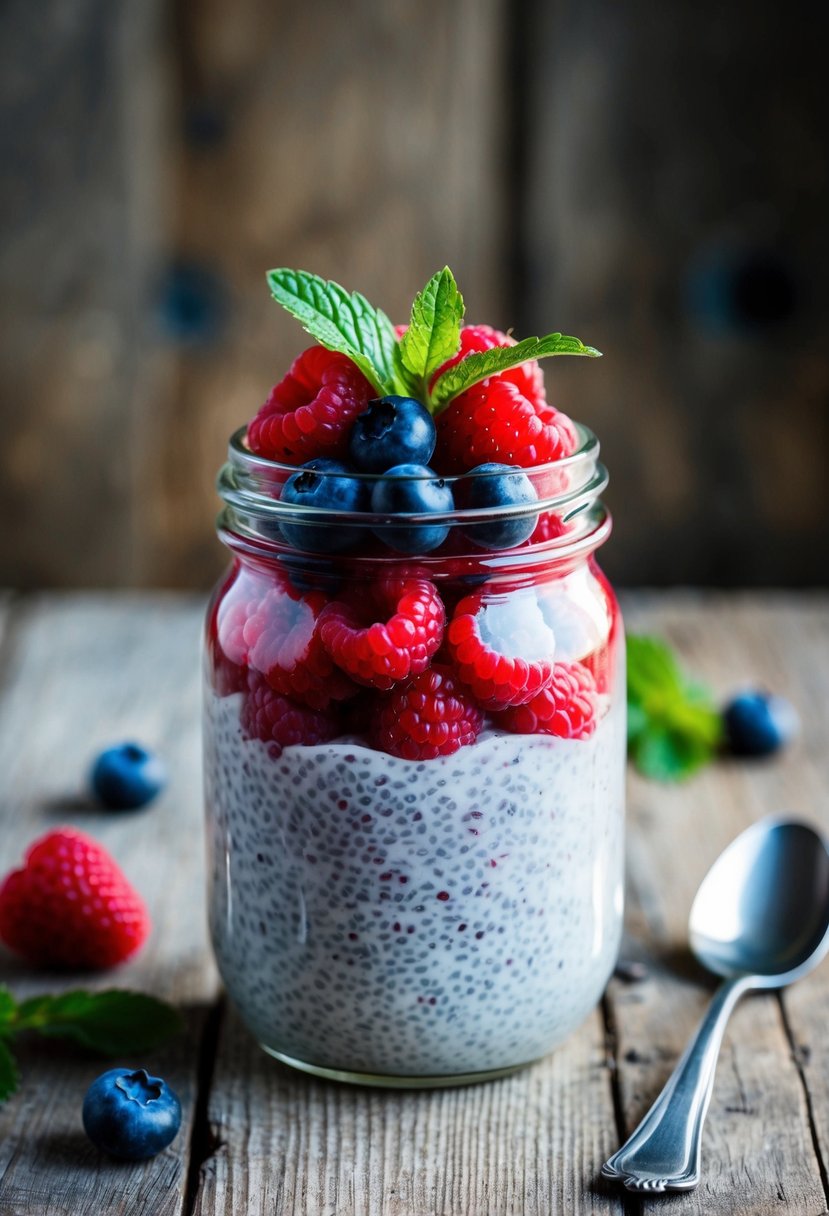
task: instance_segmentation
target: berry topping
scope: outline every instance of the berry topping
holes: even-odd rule
[[[534,595],[515,591],[506,598],[488,600],[480,593],[467,596],[458,603],[446,631],[446,646],[460,680],[470,688],[478,703],[485,708],[492,709],[521,705],[529,701],[552,680],[555,638],[543,617]]]
[[[143,1160],[155,1155],[172,1142],[181,1126],[181,1107],[178,1097],[161,1078],[150,1076],[145,1069],[132,1070],[117,1068],[103,1073],[92,1084],[85,1095],[82,1111],[83,1124],[87,1135],[95,1146],[112,1157],[124,1160]]]
[[[305,350],[293,363],[287,375],[272,390],[268,398],[247,428],[247,442],[253,452],[272,460],[296,464],[317,456],[341,456],[347,453],[348,435],[354,420],[376,394],[367,380],[349,358],[318,345]]]
[[[360,512],[368,506],[366,488],[342,462],[318,457],[306,463],[286,481],[281,494],[281,502],[304,508],[316,508],[331,512]],[[289,522],[290,517],[281,520],[280,527],[285,540],[294,547],[312,552],[329,553],[339,552],[357,546],[361,537],[360,526],[333,525],[327,515],[320,523],[306,522]]]
[[[470,472],[465,495],[464,508],[471,509],[517,507],[537,502],[537,494],[530,480],[525,473],[510,466],[492,462],[481,464]],[[489,522],[472,525],[465,529],[466,536],[480,547],[491,550],[509,549],[521,544],[531,536],[536,525],[537,513],[531,513],[512,517],[500,518]]]
[[[167,773],[164,764],[155,754],[133,742],[127,742],[106,749],[98,756],[91,773],[91,785],[94,795],[104,807],[114,810],[137,809],[149,803],[161,792],[167,781]]]
[[[251,673],[249,680],[249,688],[242,707],[240,717],[242,729],[246,737],[260,740],[273,746],[272,755],[278,756],[284,747],[297,744],[315,744],[328,741],[336,737],[340,730],[338,718],[331,710],[324,711],[297,704],[272,689],[267,682]]]
[[[431,468],[416,464],[401,464],[387,470],[386,476],[375,483],[371,498],[372,512],[390,515],[414,513],[420,514],[453,512],[454,502],[451,489]],[[389,524],[376,527],[374,533],[390,547],[398,551],[410,554],[429,552],[442,544],[449,532],[449,526],[444,524]]]
[[[390,395],[371,402],[367,410],[359,415],[352,428],[349,443],[349,452],[354,465],[361,471],[380,474],[393,466],[405,463],[427,465],[434,451],[436,439],[435,425],[431,415],[422,403],[413,398]]]
[[[448,668],[435,664],[402,687],[380,699],[372,725],[372,740],[376,748],[409,760],[423,760],[451,754],[463,746],[473,743],[482,728],[484,716]]]
[[[534,529],[529,539],[530,544],[544,543],[564,536],[568,530],[568,526],[561,516],[553,512],[543,512],[537,515]]]
[[[30,962],[76,969],[110,967],[125,960],[143,944],[150,932],[150,920],[143,902],[111,856],[96,841],[71,827],[53,830],[32,844],[26,854],[24,867],[10,872],[0,888],[0,940]]]
[[[508,373],[502,373],[472,386],[454,400],[438,418],[440,467],[448,472],[460,473],[479,463],[492,461],[527,467],[561,459],[575,451],[578,437],[573,424],[567,416],[548,405],[531,401],[514,382],[505,378]]]
[[[581,663],[564,664],[556,663],[551,683],[526,704],[508,709],[495,715],[497,725],[518,734],[545,734],[567,739],[586,739],[594,732],[598,721],[600,700],[592,673]]]
[[[800,724],[797,712],[792,704],[783,697],[758,690],[747,690],[736,696],[726,705],[723,715],[726,747],[735,756],[764,756],[772,754],[792,740],[798,733]]]
[[[318,710],[326,709],[332,701],[345,700],[357,692],[354,685],[333,662],[322,642],[319,620],[327,599],[320,591],[301,595],[283,575],[250,612],[242,631],[249,665],[264,676],[274,691]]]
[[[444,607],[434,585],[425,578],[405,573],[383,577],[369,594],[355,595],[351,600],[330,602],[320,615],[320,635],[327,651],[338,665],[358,683],[384,690],[423,671],[441,644],[445,620]],[[387,614],[384,620],[375,619],[377,613]]]
[[[488,325],[463,326],[460,333],[460,348],[457,354],[439,369],[438,376],[457,364],[469,354],[480,353],[499,347],[511,347],[516,345],[516,339]],[[528,360],[499,374],[498,378],[514,384],[533,405],[546,405],[546,399],[543,372],[537,360]]]

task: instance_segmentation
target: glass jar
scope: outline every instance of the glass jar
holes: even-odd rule
[[[600,997],[616,960],[622,917],[625,720],[623,637],[617,602],[593,555],[609,534],[610,518],[598,498],[607,481],[595,437],[580,426],[578,450],[566,459],[528,471],[538,502],[402,518],[298,507],[279,500],[281,486],[296,470],[252,455],[237,432],[218,483],[225,504],[218,530],[234,561],[210,601],[206,635],[204,742],[211,934],[224,984],[250,1030],[272,1056],[312,1073],[357,1082],[409,1086],[456,1083],[500,1075],[544,1055],[579,1026]],[[535,521],[532,536],[509,550],[488,550],[495,526],[526,517]],[[417,549],[417,526],[446,528],[444,542],[425,555],[400,553],[401,527],[411,528],[408,547]],[[453,478],[456,503],[470,500],[463,478]]]

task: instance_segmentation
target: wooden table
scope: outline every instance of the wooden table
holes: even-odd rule
[[[710,862],[738,831],[767,812],[785,809],[829,823],[829,598],[803,595],[722,596],[681,593],[627,597],[628,627],[662,633],[678,647],[686,663],[721,695],[743,682],[763,683],[795,700],[805,721],[802,739],[772,764],[719,763],[683,787],[668,788],[630,776],[627,956],[648,963],[644,982],[612,981],[603,1003],[565,1048],[513,1078],[466,1089],[416,1093],[370,1091],[317,1082],[286,1070],[260,1052],[221,998],[205,932],[198,708],[198,601],[183,598],[86,596],[3,603],[0,659],[1,870],[11,867],[34,836],[67,820],[94,834],[108,846],[149,901],[156,926],[150,945],[116,980],[176,1000],[187,1012],[188,1035],[147,1061],[179,1091],[186,1115],[182,1131],[167,1151],[144,1165],[118,1165],[100,1157],[83,1135],[79,1111],[86,1086],[106,1064],[60,1044],[21,1044],[22,1089],[0,1112],[0,1213],[78,1216],[287,1213],[320,1216],[475,1216],[564,1213],[793,1213],[812,1216],[827,1212],[829,1149],[829,965],[782,996],[754,996],[739,1007],[725,1042],[705,1136],[703,1183],[696,1192],[664,1201],[621,1194],[598,1179],[599,1163],[621,1142],[660,1088],[709,996],[711,984],[684,952],[685,924],[694,890]],[[117,817],[91,810],[80,796],[88,761],[99,745],[132,736],[162,751],[173,776],[164,798],[145,812]],[[20,994],[56,987],[3,955],[0,978]],[[102,983],[91,976],[71,976],[65,983]]]

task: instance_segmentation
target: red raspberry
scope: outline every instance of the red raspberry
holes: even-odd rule
[[[234,570],[215,595],[209,610],[206,628],[206,652],[209,663],[208,667],[215,693],[221,697],[244,691],[247,679],[246,652],[241,635],[241,629],[244,624],[246,606],[236,598],[236,571]]]
[[[369,595],[355,596],[349,602],[333,601],[320,615],[320,632],[324,645],[337,664],[358,683],[388,691],[394,684],[423,672],[441,645],[445,621],[445,610],[436,588],[428,579],[406,572],[382,577]],[[387,614],[385,620],[375,619],[377,613]]]
[[[469,595],[458,603],[446,632],[446,648],[461,681],[470,688],[478,703],[486,709],[498,709],[527,703],[551,681],[553,672],[552,656],[555,648],[554,635],[545,622],[534,595],[516,593],[505,598],[488,600],[480,593]]]
[[[583,664],[576,662],[569,664],[555,664],[552,683],[526,704],[495,714],[496,724],[518,734],[546,734],[568,739],[586,739],[595,731],[599,714],[600,700],[593,675]]]
[[[0,936],[6,945],[31,962],[77,969],[110,967],[125,960],[145,942],[152,924],[143,901],[108,852],[99,843],[72,827],[61,827],[39,838],[27,850],[24,867],[10,872],[0,887]]]
[[[564,536],[569,531],[569,526],[560,516],[553,512],[541,512],[538,517],[534,531],[526,543],[530,545],[547,542]]]
[[[516,340],[503,332],[486,325],[464,326],[461,331],[460,351],[437,370],[436,379],[470,353],[481,353],[496,347],[516,346]],[[538,360],[530,360],[499,374],[498,379],[513,383],[532,404],[538,406],[546,404],[543,372]]]
[[[331,457],[345,455],[351,423],[377,393],[348,357],[314,345],[297,357],[284,379],[274,386],[267,400],[247,428],[247,441],[252,451],[269,459],[297,465],[317,456]]]
[[[575,451],[577,444],[576,431],[569,417],[546,404],[535,404],[513,383],[504,378],[507,372],[472,386],[453,401],[437,418],[440,469],[450,473],[462,473],[482,463],[491,461],[527,467],[561,459]]]
[[[333,701],[345,700],[356,693],[356,687],[335,664],[323,644],[320,629],[320,618],[327,599],[320,591],[300,594],[285,577],[274,576],[273,584],[259,603],[250,608],[241,632],[248,664],[263,674],[274,691],[316,709],[324,709]]]
[[[300,744],[311,745],[331,740],[340,733],[338,717],[330,710],[317,710],[295,703],[272,689],[268,683],[254,673],[250,673],[249,686],[239,718],[245,737],[258,739],[271,745],[271,755],[277,757],[285,746]]]
[[[474,743],[483,725],[484,716],[447,667],[435,664],[402,687],[379,699],[371,730],[372,743],[379,749],[408,760],[424,760],[451,754],[463,746]]]

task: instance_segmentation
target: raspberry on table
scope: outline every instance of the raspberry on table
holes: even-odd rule
[[[272,389],[268,398],[247,428],[247,442],[252,451],[271,460],[299,464],[317,456],[334,457],[347,455],[348,439],[353,422],[377,393],[350,359],[319,346],[312,346],[297,357],[285,377]]]
[[[441,664],[434,664],[405,684],[379,699],[372,722],[371,737],[373,745],[386,752],[410,760],[424,760],[455,753],[460,747],[474,743],[483,725],[484,715],[449,669]]]
[[[525,704],[537,695],[552,680],[555,637],[543,617],[534,594],[516,591],[498,599],[487,599],[482,592],[466,596],[457,605],[446,631],[446,649],[459,678],[471,691],[479,705],[490,710]]]
[[[569,664],[555,663],[552,682],[526,704],[502,711],[494,716],[496,724],[514,733],[525,734],[545,734],[567,739],[586,739],[595,731],[599,717],[600,697],[597,691],[595,679],[589,669],[581,663],[575,662]]]
[[[361,588],[347,600],[330,602],[320,615],[320,633],[324,646],[337,665],[357,683],[384,690],[423,671],[439,648],[443,637],[446,612],[436,588],[428,579],[404,572],[382,576],[370,590]]]
[[[69,826],[48,832],[28,848],[23,867],[10,872],[0,888],[0,939],[11,949],[33,963],[77,969],[103,969],[122,962],[140,948],[150,932],[151,922],[144,902],[107,851],[97,841]]]
[[[357,688],[335,664],[323,644],[320,631],[320,617],[327,601],[323,592],[313,591],[303,594],[295,589],[286,575],[280,575],[258,603],[249,608],[241,633],[249,666],[262,674],[275,692],[318,710],[326,709],[332,702],[344,700],[357,693]]]
[[[299,704],[278,693],[257,673],[251,672],[240,716],[241,729],[247,738],[260,740],[271,745],[273,757],[278,756],[284,747],[297,744],[311,745],[329,741],[341,733],[338,715],[330,709],[322,710]]]

